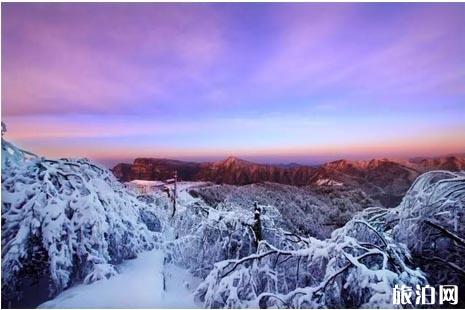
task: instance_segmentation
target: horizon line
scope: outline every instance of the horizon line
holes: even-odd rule
[[[303,167],[307,167],[320,166],[329,163],[341,161],[356,162],[369,162],[374,160],[403,161],[411,161],[415,160],[432,159],[430,160],[452,157],[465,157],[465,150],[462,152],[455,152],[436,155],[394,156],[379,156],[359,158],[359,159],[347,157],[335,157],[334,159],[326,160],[322,160],[312,163],[305,163],[301,161],[294,160],[290,161],[275,161],[251,159],[249,156],[238,156],[232,155],[220,157],[216,159],[205,160],[197,159],[181,159],[184,157],[149,157],[145,156],[135,157],[129,161],[125,160],[117,162],[119,160],[103,159],[98,159],[95,161],[102,162],[100,161],[116,162],[113,167],[119,164],[124,164],[133,165],[136,160],[141,159],[176,161],[187,163],[192,163],[207,164],[223,162],[231,158],[259,165],[280,166],[292,165],[294,164]]]

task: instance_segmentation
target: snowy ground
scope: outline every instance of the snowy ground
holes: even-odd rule
[[[193,299],[192,292],[189,288],[196,288],[199,280],[194,278],[186,271],[170,264],[165,270],[166,278],[166,291],[163,290],[163,253],[160,249],[139,254],[138,258],[127,261],[120,266],[121,273],[107,280],[101,280],[88,285],[81,284],[66,290],[55,298],[42,304],[38,308],[198,308]]]
[[[129,182],[126,183],[132,184],[146,186],[157,186],[164,185],[165,183],[161,181],[157,181],[143,180],[133,180]]]
[[[126,261],[118,267],[121,273],[108,279],[98,281],[91,284],[80,284],[66,290],[55,298],[40,305],[39,308],[200,308],[193,300],[192,290],[198,286],[200,279],[193,278],[188,271],[173,265],[168,265],[163,268],[164,255],[162,250],[155,250],[147,252],[140,253],[136,259]],[[178,182],[178,199],[180,207],[197,200],[187,193],[190,188],[204,185],[204,182]],[[165,269],[166,280],[165,285],[167,289],[163,290],[163,269]],[[172,238],[170,230],[164,232],[167,239]]]

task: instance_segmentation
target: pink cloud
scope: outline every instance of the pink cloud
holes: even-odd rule
[[[113,113],[119,109],[126,110],[128,104],[136,105],[141,102],[166,100],[176,88],[176,83],[180,80],[202,81],[203,77],[222,51],[222,40],[217,26],[218,17],[206,8],[186,9],[181,12],[160,7],[136,8],[116,5],[109,9],[102,6],[79,7],[73,4],[61,6],[35,6],[23,11],[15,6],[4,8],[8,13],[4,31],[4,40],[20,40],[21,45],[8,45],[3,60],[2,80],[4,112],[8,115],[19,115],[41,113],[62,113],[67,111],[96,112],[108,111],[109,104]],[[23,18],[31,18],[34,22],[20,23]],[[168,58],[177,63],[166,64]],[[198,19],[200,14],[210,18]]]

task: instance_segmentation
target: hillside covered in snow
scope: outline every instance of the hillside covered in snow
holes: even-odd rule
[[[142,307],[269,308],[392,308],[392,290],[395,285],[417,286],[465,283],[465,172],[431,171],[418,177],[397,207],[386,209],[362,190],[326,184],[317,189],[272,183],[251,184],[242,186],[194,182],[177,183],[176,208],[173,213],[173,200],[162,189],[141,193],[135,188],[118,182],[110,171],[85,159],[46,159],[24,151],[2,138],[2,297],[4,307]]]
[[[115,166],[112,171],[119,180],[123,182],[134,180],[164,180],[170,178],[175,169],[182,181],[204,181],[218,184],[245,185],[270,182],[288,185],[318,188],[330,186],[359,190],[363,190],[369,197],[379,202],[385,207],[394,207],[398,205],[409,188],[418,176],[426,172],[436,170],[458,171],[465,170],[465,156],[459,154],[430,158],[398,159],[377,159],[353,161],[344,159],[326,163],[319,166],[312,166],[293,164],[285,165],[260,164],[233,157],[229,157],[222,161],[200,163],[175,160],[152,158],[136,158],[132,164],[122,163]]]

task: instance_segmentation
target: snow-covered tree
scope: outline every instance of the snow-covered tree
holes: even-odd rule
[[[1,134],[2,138],[3,136],[7,131],[7,128],[5,123],[2,121],[1,124]]]
[[[345,230],[341,230],[330,239],[323,241],[312,238],[304,239],[299,237],[300,248],[295,250],[281,250],[265,242],[261,242],[256,253],[243,258],[219,262],[199,287],[196,293],[197,298],[204,303],[206,307],[217,307],[240,308],[248,307],[259,308],[267,307],[304,308],[327,308],[392,307],[392,289],[395,284],[412,286],[425,284],[426,280],[421,271],[417,270],[407,263],[408,251],[385,235],[375,233],[378,239],[371,242],[360,241],[353,237],[345,236]],[[359,222],[366,232],[373,229],[365,222]],[[364,237],[364,232],[359,235]]]
[[[135,257],[139,251],[153,248],[156,244],[157,233],[149,230],[150,226],[146,224],[154,221],[154,216],[149,216],[151,211],[117,181],[111,172],[85,159],[71,160],[66,159],[52,160],[37,158],[26,159],[22,158],[21,164],[7,165],[2,169],[2,294],[7,300],[16,297],[23,282],[43,278],[48,279],[51,293],[56,294],[76,281],[90,282],[111,276],[117,272],[115,265],[125,259]],[[25,157],[20,150],[10,143],[2,140],[2,149],[12,149],[15,158]],[[142,215],[141,210],[145,210],[147,214]],[[160,230],[152,225],[152,230]]]
[[[465,267],[464,252],[464,220],[465,174],[437,171],[427,173],[419,177],[398,207],[393,209],[368,208],[358,214],[342,228],[334,231],[330,239],[322,240],[300,237],[292,233],[282,233],[295,242],[296,248],[286,249],[273,245],[266,241],[260,243],[256,252],[247,256],[218,262],[196,291],[196,297],[208,307],[231,307],[235,308],[254,307],[318,308],[325,307],[348,308],[371,307],[392,307],[392,289],[396,284],[409,286],[424,285],[430,281],[434,284],[462,284]]]
[[[409,250],[412,256],[412,261],[426,273],[429,282],[434,285],[449,284],[459,285],[465,281],[465,172],[431,171],[420,176],[412,185],[399,206],[393,209],[370,208],[355,216],[368,222],[379,231],[388,233],[398,242],[405,245]],[[462,294],[465,293],[461,287]]]
[[[210,208],[206,208],[200,205],[193,205],[177,211],[174,225],[176,237],[173,241],[167,243],[166,247],[168,255],[168,259],[189,268],[194,275],[205,277],[213,267],[213,264],[224,259],[242,257],[254,252],[256,241],[252,228],[253,218],[253,214],[243,214],[227,211],[220,211]]]
[[[397,217],[398,221],[393,229],[395,238],[400,242],[405,243],[412,253],[416,262],[428,275],[429,281],[434,284],[455,284],[462,287],[465,280],[465,172],[433,171],[424,174],[415,181],[399,206],[392,213],[391,218]]]
[[[196,199],[178,210],[171,223],[174,236],[173,240],[167,241],[165,245],[168,261],[179,264],[187,268],[195,275],[203,278],[212,270],[215,263],[226,259],[241,258],[256,252],[259,237],[257,237],[254,230],[255,220],[253,205],[251,209],[247,210],[236,205],[222,204],[212,208],[201,199]],[[260,206],[262,211],[260,219],[262,238],[271,244],[282,247],[289,247],[283,243],[289,243],[285,238],[282,232],[283,224],[281,214],[272,206]]]
[[[255,201],[264,206],[272,206],[281,213],[279,226],[295,234],[310,236],[320,239],[328,238],[333,230],[341,227],[352,218],[354,214],[368,207],[382,206],[377,202],[371,199],[362,191],[338,186],[328,186],[315,188],[311,187],[301,187],[272,183],[262,183],[242,186],[224,185],[217,185],[205,186],[191,191],[192,195],[201,197],[206,204],[214,208],[219,205],[240,207],[246,210],[252,210]]]
[[[2,171],[8,169],[13,166],[17,166],[22,164],[26,159],[30,158],[34,158],[38,157],[38,156],[30,152],[21,149],[12,143],[4,139],[4,135],[7,131],[6,126],[4,122],[1,123],[2,128],[1,130],[2,134],[1,141],[2,149],[1,160],[2,167]]]

